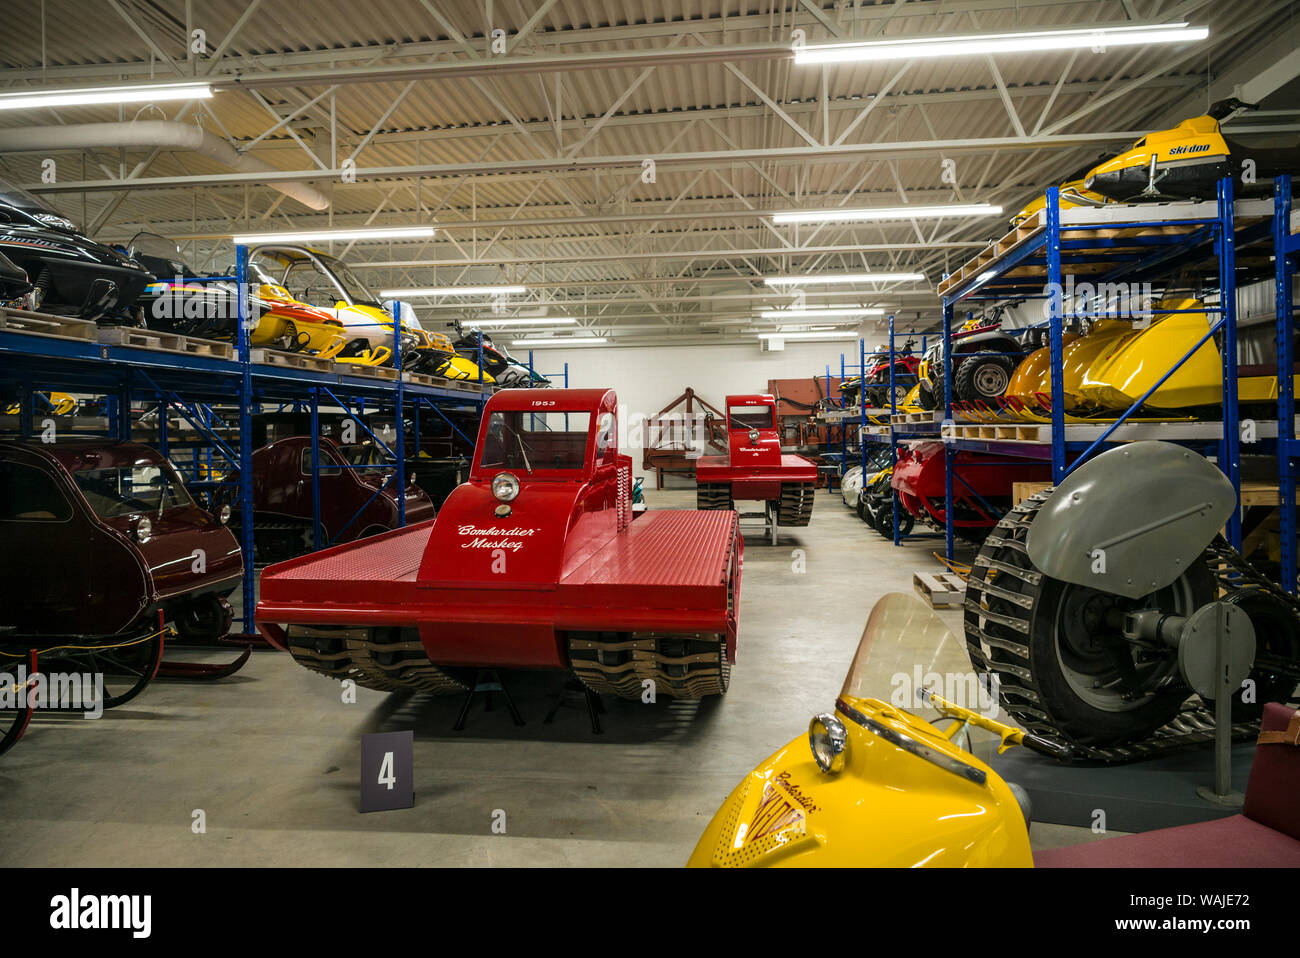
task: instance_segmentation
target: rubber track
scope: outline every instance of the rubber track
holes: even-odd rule
[[[813,508],[815,483],[782,483],[778,509],[777,521],[779,526],[805,526],[809,524]]]
[[[731,487],[726,483],[697,484],[697,509],[704,510],[730,510],[735,507],[731,496]]]
[[[361,686],[381,691],[418,691],[450,695],[468,691],[467,685],[443,671],[429,660],[414,629],[314,626],[290,625],[286,644],[295,661],[309,669],[338,680],[351,679]]]
[[[640,700],[646,689],[645,680],[652,682],[655,693],[675,698],[694,699],[724,694],[729,683],[730,664],[727,660],[725,636],[713,633],[669,634],[665,633],[570,633],[566,637],[570,666],[583,685],[593,692]]]
[[[978,672],[997,676],[1001,705],[1021,727],[1072,749],[1078,758],[1109,763],[1134,761],[1214,740],[1214,712],[1198,701],[1185,703],[1179,715],[1144,740],[1117,746],[1100,747],[1078,744],[1052,725],[1029,667],[1028,638],[1033,611],[1042,588],[1043,574],[1016,563],[1011,553],[1026,554],[1025,539],[1031,522],[1053,491],[1049,489],[1028,498],[1007,513],[990,534],[975,559],[967,584],[965,604],[965,635],[970,662]],[[1212,569],[1225,561],[1235,568],[1250,568],[1244,559],[1220,542],[1207,552]],[[1258,733],[1258,722],[1233,724],[1233,738],[1251,738]],[[1009,589],[1007,576],[1019,580],[1019,588]],[[996,613],[986,606],[988,598],[996,602]]]

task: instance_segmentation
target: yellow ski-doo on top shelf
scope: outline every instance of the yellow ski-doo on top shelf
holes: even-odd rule
[[[883,597],[873,608],[833,711],[814,716],[807,735],[792,740],[752,770],[729,795],[703,833],[687,865],[694,866],[916,867],[1033,866],[1028,836],[1028,801],[1024,791],[1009,785],[992,768],[959,745],[969,725],[985,729],[997,736],[1001,749],[1020,744],[1059,758],[1067,756],[1059,746],[928,693],[920,697],[941,715],[932,722],[869,695],[870,686],[888,683],[885,674],[867,667],[874,643],[894,643],[906,634],[913,645],[935,649],[941,640],[956,642],[936,614],[912,596],[893,592]],[[942,731],[934,724],[947,720],[953,723]]]
[[[1137,141],[1131,149],[1091,169],[1082,180],[1085,188],[1117,202],[1133,202],[1188,199],[1210,200],[1216,196],[1216,183],[1225,176],[1233,175],[1237,189],[1271,189],[1271,179],[1280,174],[1300,172],[1300,145],[1294,141],[1281,148],[1249,147],[1224,135],[1219,124],[1239,112],[1258,107],[1233,98],[1214,103],[1206,114],[1185,120],[1171,129],[1153,132]],[[1243,161],[1248,158],[1253,161],[1253,175],[1243,182]]]

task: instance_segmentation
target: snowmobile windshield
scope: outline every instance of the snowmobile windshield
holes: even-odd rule
[[[381,303],[344,263],[334,257],[323,254],[316,254],[321,264],[330,272],[337,283],[343,290],[349,302],[354,305],[366,305],[376,307],[381,307]]]
[[[536,471],[578,471],[584,467],[591,416],[588,411],[567,411],[547,410],[546,412],[498,411],[491,415],[479,464],[484,470],[522,470],[530,474]]]
[[[170,509],[192,505],[193,501],[181,483],[166,470],[156,465],[149,464],[123,467],[78,470],[72,473],[73,478],[85,498],[97,515],[104,518],[120,517],[143,513],[160,514]]]
[[[841,691],[841,696],[855,698],[887,698],[891,687],[890,676],[899,671],[906,671],[902,660],[905,655],[911,657],[919,650],[923,656],[930,657],[943,641],[956,641],[938,616],[913,596],[901,593],[889,593],[882,597],[872,609]],[[875,659],[871,659],[872,649],[878,649]]]
[[[769,406],[730,406],[727,411],[731,429],[773,429],[773,409]]]

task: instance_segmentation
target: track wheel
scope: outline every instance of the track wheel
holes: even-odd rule
[[[1030,562],[1024,543],[1030,526],[1051,490],[1024,500],[996,525],[976,557],[966,590],[965,629],[968,651],[975,669],[996,676],[1003,708],[1028,731],[1056,733],[1080,745],[1103,747],[1143,739],[1175,717],[1190,692],[1180,679],[1175,651],[1126,642],[1120,631],[1125,613],[1149,608],[1184,617],[1214,598],[1213,578],[1202,560],[1170,586],[1137,600],[1053,579],[1040,573]]]
[[[177,608],[172,618],[179,637],[183,640],[196,643],[212,642],[228,633],[233,622],[233,609],[225,599],[215,594],[207,594],[186,602]]]
[[[30,704],[23,708],[0,708],[0,756],[16,744],[26,731],[34,711]],[[16,701],[18,692],[17,683],[19,665],[25,667],[28,679],[37,672],[38,666],[36,650],[30,650],[25,656],[12,658],[7,657],[3,659],[4,665],[0,667],[0,675],[7,675],[4,681],[7,686],[6,695],[13,695]]]

